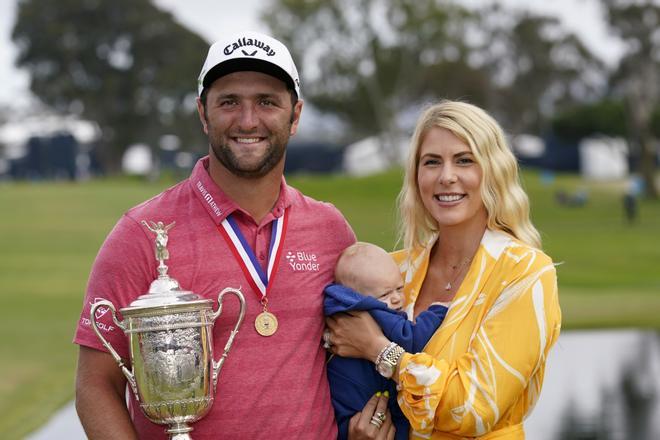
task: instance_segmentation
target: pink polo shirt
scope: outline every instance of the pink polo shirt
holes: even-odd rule
[[[102,246],[92,269],[83,308],[74,339],[75,343],[105,351],[89,323],[90,305],[98,298],[109,299],[118,311],[146,292],[157,273],[154,249],[154,235],[139,223],[143,220],[177,223],[169,232],[169,273],[183,288],[215,301],[219,292],[226,287],[241,287],[247,303],[245,319],[220,374],[214,403],[208,415],[192,425],[194,439],[255,439],[259,438],[314,439],[336,439],[336,429],[325,370],[325,353],[320,344],[323,327],[322,288],[331,281],[336,260],[342,250],[356,240],[352,230],[338,210],[330,204],[315,201],[282,182],[279,198],[271,212],[258,224],[221,191],[209,176],[207,156],[199,161],[188,179],[130,210],[120,219]],[[262,311],[257,292],[253,291],[217,227],[231,213],[262,267],[266,268],[273,220],[282,216],[287,211],[288,226],[277,273],[268,295],[268,308],[279,320],[279,329],[270,337],[259,336],[254,327],[255,316]],[[238,301],[231,295],[224,300],[222,313],[214,325],[214,357],[218,359],[237,317]],[[140,437],[147,439],[166,439],[164,426],[153,424],[143,416],[131,392],[129,408]],[[109,312],[97,319],[106,337],[123,359],[129,356],[126,336],[113,322]]]

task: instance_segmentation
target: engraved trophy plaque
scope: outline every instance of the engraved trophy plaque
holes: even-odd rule
[[[165,262],[169,257],[167,232],[175,225],[142,221],[143,225],[156,234],[155,247],[156,258],[159,263],[157,278],[152,282],[148,293],[139,297],[128,306],[119,310],[124,320],[118,321],[113,303],[107,300],[96,301],[91,307],[90,318],[94,331],[119,365],[146,417],[154,423],[170,425],[167,431],[171,439],[179,440],[192,439],[189,433],[193,428],[188,425],[206,415],[213,403],[219,374],[245,315],[245,300],[239,289],[226,288],[219,293],[217,311],[213,310],[211,299],[202,299],[192,292],[181,290],[177,281],[169,276]],[[241,305],[239,315],[218,362],[214,359],[212,333],[214,321],[221,315],[223,298],[228,293],[237,296]],[[107,307],[112,313],[113,322],[129,337],[130,369],[98,329],[96,321],[96,312],[99,307]]]

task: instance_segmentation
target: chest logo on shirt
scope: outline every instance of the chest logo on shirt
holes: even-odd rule
[[[313,253],[304,251],[288,251],[285,256],[288,266],[295,272],[317,272],[321,269],[318,260],[317,255]]]

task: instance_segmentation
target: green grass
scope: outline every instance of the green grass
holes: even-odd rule
[[[126,179],[74,184],[45,182],[40,184],[6,183],[0,185],[0,330],[3,337],[0,353],[0,431],[6,439],[21,438],[47,420],[51,413],[73,397],[73,385],[77,348],[71,342],[79,314],[88,273],[99,246],[122,212],[171,185],[172,181],[149,183]],[[534,222],[542,232],[545,250],[560,264],[558,268],[564,328],[623,327],[643,327],[660,328],[660,203],[645,201],[641,203],[640,222],[631,226],[624,224],[621,213],[621,184],[585,184],[574,176],[558,176],[553,186],[543,186],[537,173],[525,173],[525,185],[531,197]],[[359,238],[392,249],[395,244],[395,198],[402,182],[399,170],[366,178],[296,176],[287,180],[310,196],[333,203],[346,215]],[[589,190],[589,204],[582,208],[559,207],[554,200],[554,193],[559,187],[571,191],[583,186]]]
[[[542,188],[536,174],[526,174],[526,186],[531,195],[533,221],[542,234],[545,249],[555,261],[563,263],[558,270],[561,285],[579,288],[605,290],[629,290],[660,294],[660,203],[642,200],[640,206],[639,221],[631,226],[624,222],[622,206],[622,184],[585,184],[572,176],[563,176],[552,188]],[[585,188],[590,196],[586,207],[560,207],[554,200],[554,190],[561,187],[571,191],[579,187]],[[660,327],[660,316],[656,325]]]
[[[562,329],[587,329],[609,327],[631,327],[658,328],[660,317],[660,294],[653,292],[640,291],[624,288],[600,289],[588,289],[560,286],[560,300],[562,311]]]
[[[77,349],[71,342],[80,311],[87,276],[95,255],[105,236],[121,213],[131,206],[159,192],[166,184],[152,185],[127,181],[107,182],[98,181],[79,185],[58,183],[26,184],[0,184],[0,333],[3,339],[0,350],[0,431],[5,439],[17,439],[44,423],[50,414],[72,398]]]

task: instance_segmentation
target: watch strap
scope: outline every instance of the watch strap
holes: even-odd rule
[[[388,378],[390,378],[397,366],[402,356],[405,352],[405,350],[397,344],[391,341],[379,354],[376,359],[375,364],[376,370],[382,375]],[[390,375],[383,374],[386,370]]]

